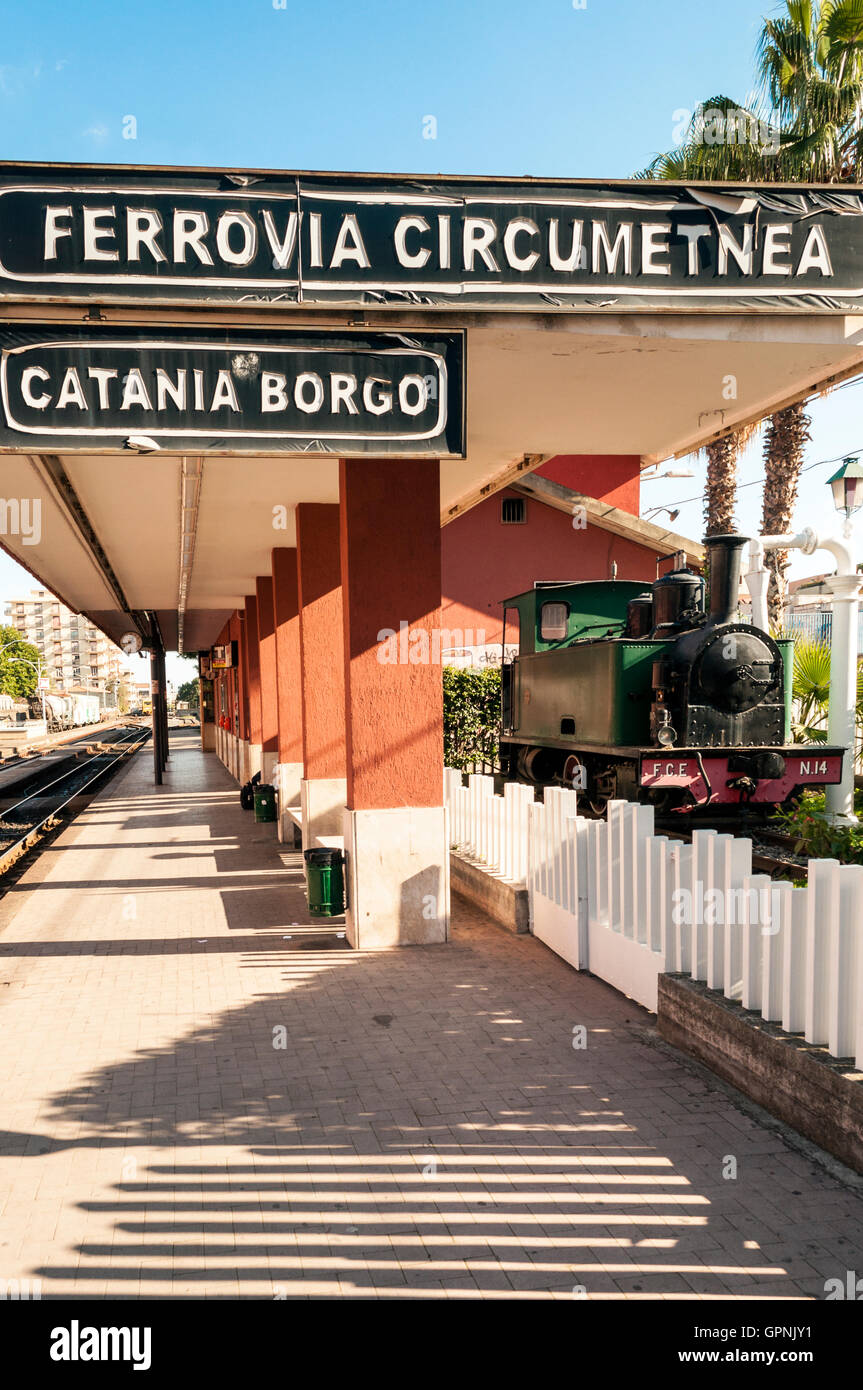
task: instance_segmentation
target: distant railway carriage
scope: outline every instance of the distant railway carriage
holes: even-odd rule
[[[706,541],[710,599],[705,609],[703,578],[687,568],[679,569],[647,586],[629,581],[543,583],[504,602],[519,618],[519,656],[503,667],[502,754],[505,773],[534,784],[576,786],[598,812],[613,798],[654,802],[661,811],[674,812],[781,804],[801,788],[840,782],[843,749],[790,743],[793,639],[779,639],[736,618],[744,536],[713,536]]]
[[[56,725],[61,728],[79,727],[100,722],[101,717],[99,696],[95,694],[78,693],[68,694],[45,693],[46,713],[50,712]]]

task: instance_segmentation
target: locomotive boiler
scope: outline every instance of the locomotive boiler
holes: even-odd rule
[[[535,784],[576,787],[597,812],[612,798],[653,802],[661,812],[733,813],[741,806],[766,809],[787,801],[798,790],[840,782],[843,749],[791,743],[792,638],[778,638],[737,618],[742,553],[747,537],[723,534],[706,539],[708,591],[700,574],[682,565],[649,585],[620,580],[536,584],[533,589],[505,601],[505,634],[514,612],[519,632],[519,657],[503,666],[501,753],[505,775]]]

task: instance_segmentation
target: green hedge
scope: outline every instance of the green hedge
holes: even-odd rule
[[[472,772],[477,765],[484,764],[491,770],[499,765],[500,702],[501,698],[501,668],[488,666],[484,668],[443,667],[444,754],[445,766]]]

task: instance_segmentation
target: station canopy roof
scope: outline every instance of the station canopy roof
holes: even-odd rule
[[[204,649],[270,566],[271,548],[294,545],[297,503],[337,503],[340,457],[440,458],[442,525],[555,454],[638,455],[645,466],[690,452],[735,425],[749,422],[863,369],[863,194],[859,188],[464,178],[2,163],[0,170],[0,500],[0,544],[72,608],[86,613],[115,640],[154,612],[168,648]]]

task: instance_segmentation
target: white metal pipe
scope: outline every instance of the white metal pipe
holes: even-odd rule
[[[816,548],[817,538],[811,528],[804,528],[802,532],[757,537],[750,540],[749,549],[749,570],[745,577],[752,602],[752,624],[767,631],[769,624],[768,605],[767,598],[769,586],[770,572],[764,565],[764,552],[768,549],[800,549],[808,555]]]
[[[826,787],[826,812],[832,821],[844,823],[857,823],[854,808],[854,767],[856,731],[857,633],[858,597],[860,581],[855,569],[853,574],[838,572],[828,580],[832,593],[831,663],[828,714],[828,742],[845,748],[841,783]]]
[[[808,527],[796,535],[763,536],[750,541],[750,570],[746,578],[752,601],[752,620],[754,625],[767,629],[767,585],[770,576],[764,565],[764,551],[768,549],[800,549],[807,555],[818,549],[827,550],[836,559],[836,573],[827,579],[832,597],[831,663],[828,708],[828,742],[845,749],[841,782],[825,788],[825,810],[833,822],[856,823],[854,808],[854,758],[856,749],[857,617],[861,578],[857,571],[848,527],[844,537],[822,536]]]

